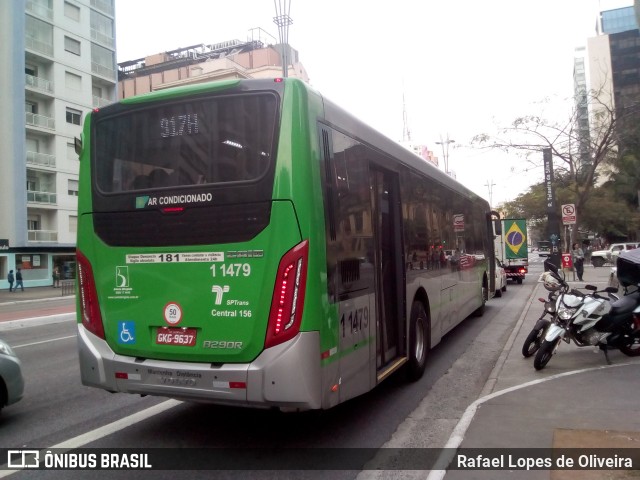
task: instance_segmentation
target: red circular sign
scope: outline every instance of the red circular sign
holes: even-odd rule
[[[165,305],[164,310],[164,318],[166,322],[170,325],[176,325],[181,322],[182,316],[182,310],[179,304],[175,302],[170,302]]]

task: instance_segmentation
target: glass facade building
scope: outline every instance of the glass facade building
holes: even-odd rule
[[[601,28],[603,34],[612,34],[619,33],[631,30],[638,30],[638,24],[634,9],[634,7],[625,7],[601,12],[601,22],[602,20]]]

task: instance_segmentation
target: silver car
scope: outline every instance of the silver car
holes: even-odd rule
[[[6,406],[16,403],[22,398],[24,390],[24,382],[22,372],[21,362],[8,344],[0,339],[0,409]]]

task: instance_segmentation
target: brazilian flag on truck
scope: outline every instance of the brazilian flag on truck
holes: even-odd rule
[[[503,233],[505,231],[505,242],[506,246],[505,251],[507,259],[511,259],[528,258],[528,253],[526,221],[525,219],[504,219]]]

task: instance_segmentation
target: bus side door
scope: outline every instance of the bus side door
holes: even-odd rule
[[[398,178],[396,174],[372,166],[369,177],[372,200],[372,214],[374,230],[375,273],[376,283],[376,300],[375,304],[377,324],[376,333],[376,370],[384,369],[396,358],[404,354],[405,321],[403,300],[404,294],[402,241],[401,236],[401,219]]]

